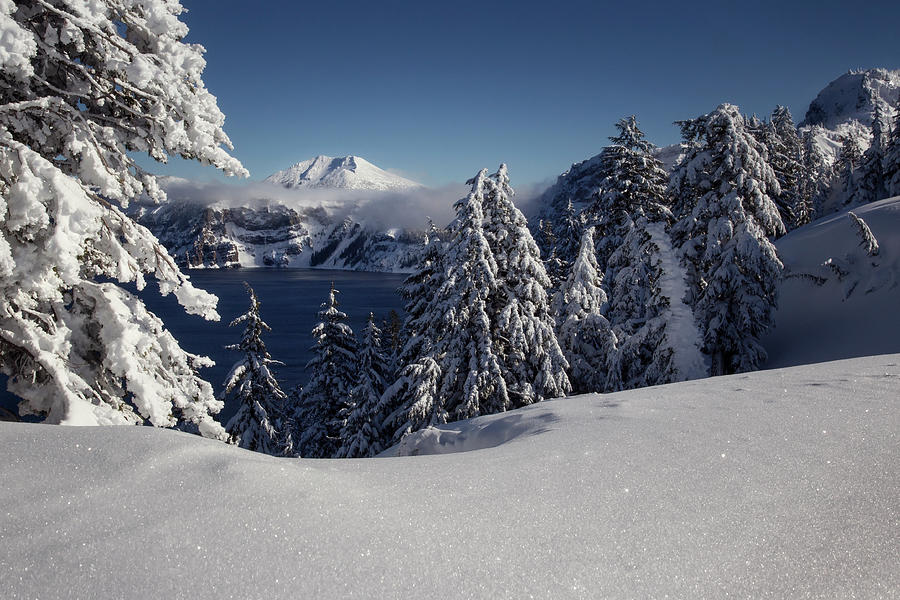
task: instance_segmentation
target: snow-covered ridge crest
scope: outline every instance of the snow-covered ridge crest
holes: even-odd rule
[[[867,127],[871,127],[876,105],[886,114],[891,115],[900,97],[900,70],[874,69],[849,71],[828,84],[811,103],[800,127],[818,125],[830,130],[837,130],[841,125],[855,119]]]
[[[422,188],[421,184],[388,172],[357,156],[333,157],[321,155],[295,164],[284,170],[275,172],[264,180],[267,182],[289,188],[322,188],[383,191]]]
[[[882,114],[883,124],[889,128],[894,119],[900,95],[900,70],[874,69],[849,71],[828,84],[811,103],[806,113],[804,121],[799,124],[800,131],[811,130],[818,146],[830,164],[836,159],[844,139],[853,137],[863,152],[871,143],[871,130],[877,109]]]

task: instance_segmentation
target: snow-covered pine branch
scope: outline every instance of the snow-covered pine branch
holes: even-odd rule
[[[869,257],[879,255],[879,246],[878,241],[865,221],[850,210],[848,216],[854,224],[857,234],[860,239],[860,248],[861,246]]]
[[[64,2],[57,0],[0,1],[0,244],[0,364],[12,391],[21,397],[20,413],[44,416],[46,422],[92,424],[145,423],[169,427],[184,419],[198,424],[202,434],[221,438],[225,431],[211,418],[221,407],[209,384],[196,376],[196,369],[210,361],[185,353],[140,300],[117,284],[133,282],[143,290],[147,274],[157,279],[162,295],[173,293],[188,312],[217,320],[215,297],[194,288],[154,237],[106,199],[125,203],[140,192],[159,199],[162,194],[153,177],[138,168],[128,152],[145,152],[160,161],[173,154],[215,166],[231,174],[247,174],[239,162],[227,153],[230,143],[223,130],[224,117],[202,82],[202,47],[181,42],[188,29],[178,18],[184,8],[175,0]]]

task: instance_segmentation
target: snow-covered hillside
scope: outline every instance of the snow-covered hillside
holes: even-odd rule
[[[176,598],[710,598],[895,598],[899,596],[900,486],[900,354],[690,382],[608,395],[589,395],[546,402],[524,409],[423,431],[404,448],[407,454],[455,453],[451,455],[352,460],[276,459],[177,432],[147,428],[77,428],[0,423],[0,438],[6,457],[0,471],[0,598],[17,599],[145,597]]]
[[[779,303],[775,318],[775,328],[761,341],[769,354],[768,367],[790,366],[865,355],[900,351],[900,219],[900,196],[851,209],[864,220],[880,243],[878,256],[869,257],[860,246],[860,241],[847,210],[824,218],[792,232],[775,243],[787,269],[785,280],[781,283]],[[840,277],[833,268],[824,264],[829,260],[836,268],[848,272]]]
[[[320,188],[388,191],[412,189],[422,187],[420,184],[383,170],[362,158],[354,156],[338,157],[337,158],[321,155],[314,158],[297,163],[285,170],[279,171],[266,178],[266,182],[290,188]]]

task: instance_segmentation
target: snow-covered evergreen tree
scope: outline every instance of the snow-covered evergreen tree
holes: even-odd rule
[[[583,393],[605,391],[609,386],[608,367],[616,351],[616,339],[607,320],[602,314],[602,309],[608,298],[601,287],[602,277],[597,263],[594,242],[594,228],[588,227],[582,235],[579,251],[569,276],[557,292],[553,300],[554,312],[557,316],[559,342],[568,361],[570,379],[574,392]]]
[[[358,344],[353,332],[347,323],[348,315],[338,309],[337,291],[332,283],[327,302],[322,304],[322,310],[318,313],[319,321],[311,332],[316,344],[312,347],[314,355],[306,367],[311,373],[311,378],[300,392],[294,420],[297,430],[294,436],[296,447],[301,456],[309,458],[325,458],[334,457],[341,445],[340,435],[345,425],[346,414],[352,409],[351,392],[358,380]]]
[[[784,234],[784,225],[770,194],[776,195],[781,191],[774,172],[764,159],[765,151],[745,127],[744,120],[736,106],[724,104],[711,113],[681,125],[690,152],[673,173],[670,189],[676,201],[679,219],[672,229],[673,237],[679,247],[688,277],[688,300],[701,331],[704,352],[711,358],[711,374],[716,375],[756,369],[767,355],[758,341],[771,324],[782,266],[775,249],[767,237]]]
[[[817,134],[821,130],[821,126],[814,126],[803,131],[801,139],[802,143],[802,167],[800,173],[798,202],[795,214],[795,225],[798,227],[809,223],[821,213],[829,192],[833,171],[822,150],[816,141]]]
[[[454,205],[458,215],[450,227],[451,236],[437,257],[425,253],[419,271],[407,281],[413,283],[402,288],[411,310],[408,330],[411,336],[404,347],[400,376],[384,393],[379,408],[386,413],[385,425],[394,429],[393,440],[398,440],[405,433],[427,426],[507,410],[511,405],[499,358],[495,351],[493,326],[488,311],[488,300],[498,292],[497,265],[485,234],[483,206],[486,188],[492,185],[483,169],[471,182],[471,193]]]
[[[382,441],[385,446],[398,441],[406,433],[411,430],[408,415],[410,405],[422,396],[436,397],[436,387],[440,372],[433,355],[434,341],[439,323],[436,306],[439,291],[444,282],[443,263],[443,244],[440,233],[433,223],[429,221],[429,227],[424,237],[416,271],[407,277],[398,291],[405,301],[406,318],[401,335],[403,342],[397,354],[397,376],[384,392],[377,406],[377,420],[384,435]]]
[[[600,156],[601,170],[604,176],[592,203],[586,211],[587,224],[595,227],[599,238],[597,246],[598,264],[602,272],[606,272],[610,255],[620,246],[632,222],[645,215],[654,220],[665,218],[670,214],[667,197],[668,175],[662,164],[653,154],[655,146],[646,140],[633,115],[616,123],[618,134],[609,138],[612,144],[603,149]]]
[[[860,246],[865,252],[868,257],[878,256],[880,249],[879,243],[866,222],[852,211],[847,213],[853,223],[860,241]]]
[[[349,457],[371,457],[384,449],[382,442],[385,436],[379,419],[378,404],[385,389],[389,370],[388,362],[382,351],[382,331],[375,325],[374,314],[370,313],[368,322],[363,332],[358,354],[357,384],[351,391],[352,408],[348,406],[344,416],[346,420],[340,436],[341,444],[336,456],[340,458]]]
[[[572,264],[577,255],[581,236],[585,226],[583,213],[576,210],[572,200],[568,199],[558,221],[555,225],[556,238],[555,253],[556,257],[566,265]]]
[[[486,179],[483,206],[485,218],[484,230],[486,239],[497,266],[497,288],[487,299],[488,317],[493,326],[494,351],[499,358],[508,393],[513,406],[523,406],[546,399],[564,396],[571,390],[565,370],[566,361],[557,341],[547,293],[551,283],[540,257],[538,248],[529,231],[525,217],[512,202],[513,191],[510,185],[506,164],[501,164],[497,173]]]
[[[147,230],[133,223],[113,202],[123,203],[143,192],[156,199],[163,196],[154,179],[137,166],[130,153],[146,153],[160,162],[174,155],[213,165],[231,174],[247,174],[238,161],[227,154],[230,143],[222,128],[224,117],[202,82],[202,46],[182,43],[188,29],[178,18],[183,9],[177,0],[145,0],[140,3],[99,0],[91,2],[0,2],[0,215],[0,369],[9,376],[9,389],[21,398],[20,413],[43,416],[49,423],[174,425],[181,420],[196,423],[204,436],[224,437],[224,429],[211,417],[222,408],[210,385],[198,377],[195,370],[210,361],[185,352],[141,300],[119,285],[130,281],[143,290],[147,273],[157,279],[162,295],[173,293],[188,312],[216,320],[215,298],[192,287],[165,250]]]
[[[547,274],[550,279],[550,289],[553,293],[565,279],[568,272],[569,266],[557,253],[557,248],[556,235],[552,223],[548,220],[541,220],[539,223],[539,238],[535,240],[538,244],[539,248],[547,249],[544,258],[544,263]]]
[[[436,342],[441,374],[438,402],[424,412],[420,400],[410,408],[410,415],[427,415],[429,424],[439,423],[442,418],[456,420],[505,411],[512,406],[507,389],[502,366],[495,347],[493,325],[490,319],[488,301],[498,290],[497,265],[484,230],[484,206],[486,189],[494,186],[488,181],[487,170],[482,170],[472,181],[472,191],[455,205],[457,216],[452,228],[453,236],[447,245],[444,259],[445,279],[438,293],[437,311],[432,314],[439,319]]]
[[[898,103],[894,125],[890,132],[885,151],[883,168],[884,172],[885,190],[888,197],[891,197],[900,195],[900,103]]]
[[[847,135],[842,138],[842,145],[834,166],[834,183],[835,193],[839,196],[840,204],[849,204],[852,200],[852,196],[857,184],[858,175],[857,171],[862,160],[862,153],[854,135]]]
[[[247,312],[232,321],[229,326],[245,325],[240,342],[226,348],[243,353],[243,357],[234,364],[226,379],[221,398],[225,402],[230,395],[241,404],[238,410],[225,427],[230,442],[246,449],[273,455],[292,455],[293,445],[289,423],[284,412],[285,393],[281,389],[271,367],[282,363],[272,359],[261,337],[263,332],[272,330],[262,319],[259,311],[260,303],[252,287],[245,283],[250,297],[250,306]]]
[[[805,205],[801,207],[800,184],[802,165],[802,144],[789,109],[779,105],[773,111],[770,122],[766,127],[769,153],[768,160],[779,183],[780,193],[774,199],[787,231],[808,222],[809,210]]]
[[[854,178],[854,185],[847,201],[848,205],[857,205],[872,202],[886,197],[886,191],[884,171],[884,155],[888,140],[888,136],[883,122],[884,118],[880,107],[880,103],[876,103],[872,127],[872,140],[870,146],[863,154],[860,160],[858,172]]]

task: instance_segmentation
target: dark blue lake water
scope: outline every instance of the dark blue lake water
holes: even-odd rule
[[[218,393],[230,368],[239,356],[236,352],[225,350],[224,346],[239,342],[242,328],[227,326],[234,318],[246,312],[249,305],[249,297],[243,285],[245,281],[253,287],[261,303],[260,311],[263,318],[273,330],[264,337],[271,356],[285,364],[275,370],[285,392],[306,381],[305,365],[311,357],[310,349],[313,343],[310,333],[317,320],[316,314],[325,301],[332,282],[339,291],[339,308],[349,316],[350,324],[356,334],[361,333],[370,312],[374,313],[378,323],[393,309],[402,314],[402,298],[395,292],[406,276],[395,274],[299,269],[260,269],[197,270],[187,271],[194,285],[219,296],[218,311],[222,318],[220,322],[208,322],[199,317],[187,315],[171,295],[165,298],[160,297],[154,283],[150,282],[141,295],[149,309],[161,318],[186,351],[211,357],[216,363],[215,367],[201,370],[201,376],[212,384]],[[227,405],[219,417],[224,424],[238,407]],[[15,400],[5,392],[5,377],[3,407],[14,408]]]

